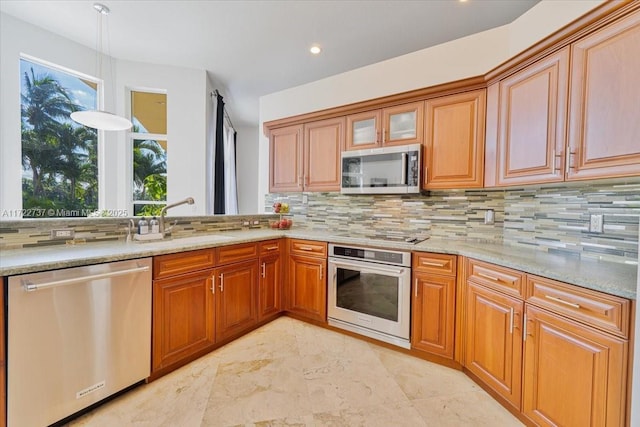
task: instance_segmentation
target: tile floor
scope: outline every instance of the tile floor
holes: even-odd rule
[[[519,426],[523,425],[461,372],[434,364],[360,340],[286,317],[282,317],[154,382],[141,386],[73,421],[71,426],[243,426],[475,426]]]

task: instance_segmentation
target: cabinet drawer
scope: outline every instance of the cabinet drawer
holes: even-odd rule
[[[527,277],[526,294],[527,302],[547,309],[625,338],[629,337],[630,301],[626,299],[583,288],[549,279],[528,275]]]
[[[220,247],[216,248],[216,265],[218,266],[251,259],[258,257],[258,245],[255,243],[245,243],[247,244],[242,244]]]
[[[505,293],[507,294],[524,298],[524,290],[525,274],[515,270],[472,259],[468,260],[467,278],[478,284],[480,284]]]
[[[314,241],[306,240],[302,240],[290,239],[290,254],[304,255],[308,256],[327,257],[327,243],[323,242]]]
[[[457,257],[454,255],[439,254],[419,252],[414,252],[412,266],[414,271],[456,276],[456,265]]]
[[[278,239],[279,240],[271,240],[267,241],[259,242],[259,253],[262,257],[262,255],[267,255],[276,253],[280,252],[281,248],[282,240]]]
[[[172,254],[157,256],[153,258],[153,278],[156,279],[174,276],[181,274],[188,273],[215,267],[214,249],[204,249]]]

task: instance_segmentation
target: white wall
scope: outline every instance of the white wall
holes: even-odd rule
[[[259,154],[256,146],[259,139],[259,132],[257,126],[240,126],[236,129],[237,133],[237,139],[236,152],[238,200],[238,212],[242,214],[259,212],[262,205],[258,205],[258,188],[256,184],[258,181],[258,168]]]
[[[183,206],[170,210],[171,215],[197,215],[205,213],[206,125],[208,95],[206,71],[183,68],[113,60],[116,77],[115,92],[110,82],[111,75],[107,72],[102,73],[105,83],[105,109],[123,115],[128,115],[128,89],[161,89],[167,91],[168,135],[167,167],[168,171],[168,201],[172,202],[190,196],[195,198],[196,204],[192,206]],[[0,14],[0,94],[0,210],[20,209],[22,205],[21,184],[20,82],[19,61],[21,53],[89,75],[95,75],[95,51],[88,48],[5,14]],[[104,185],[100,190],[99,207],[109,209],[128,209],[131,195],[131,155],[127,132],[105,132],[99,148],[100,160],[100,174],[104,174]],[[117,101],[112,100],[115,94]]]
[[[260,97],[260,130],[264,122],[420,88],[483,74],[600,4],[602,0],[589,1],[547,0],[541,2],[525,14],[510,24],[388,60],[303,85]],[[263,206],[264,195],[268,192],[268,141],[261,131],[259,149],[258,206]]]

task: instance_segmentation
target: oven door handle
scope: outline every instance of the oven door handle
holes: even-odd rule
[[[385,267],[364,266],[359,264],[341,263],[343,262],[330,261],[330,264],[338,268],[344,268],[358,271],[362,273],[372,272],[373,273],[377,273],[392,274],[398,276],[402,275],[406,270],[407,268],[396,269],[391,266]]]

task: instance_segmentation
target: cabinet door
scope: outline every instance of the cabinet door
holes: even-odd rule
[[[212,291],[212,270],[190,274],[186,274],[172,278],[153,281],[152,367],[154,371],[180,361],[189,356],[210,347],[215,343],[214,313],[214,295]]]
[[[526,312],[526,322],[523,395],[523,413],[537,425],[546,426],[624,426],[625,416],[628,342],[534,307],[528,306]]]
[[[289,273],[287,279],[287,299],[286,309],[291,312],[312,319],[326,322],[326,259],[307,257],[296,255],[291,255],[289,259]]]
[[[356,150],[368,148],[374,148],[380,145],[381,123],[381,110],[376,110],[349,115],[346,118],[347,127],[346,144],[345,150]]]
[[[640,121],[638,117],[640,106],[640,12],[635,12],[627,17],[584,38],[573,44],[569,120],[569,141],[570,157],[567,180],[636,175],[640,174]]]
[[[567,107],[567,95],[569,64],[569,48],[567,47],[504,79],[499,85],[499,124],[497,154],[497,185],[523,184],[564,181],[564,166],[562,162],[565,144],[565,122]]]
[[[413,348],[450,358],[453,358],[454,336],[455,292],[456,278],[452,277],[440,276],[423,273],[414,273],[414,281],[412,313],[412,330],[411,343]]]
[[[422,142],[423,134],[424,108],[424,102],[421,101],[413,103],[400,105],[383,109],[382,113],[383,117],[382,142],[383,145],[402,145]]]
[[[439,188],[465,188],[482,187],[484,175],[484,136],[486,97],[485,90],[480,90],[467,93],[459,94],[433,99],[426,101],[426,117],[425,152],[423,156],[425,172],[423,189]]]
[[[270,192],[294,192],[303,190],[303,156],[302,125],[295,125],[271,130],[270,135],[270,172],[269,188]]]
[[[259,303],[258,314],[258,320],[260,321],[281,311],[281,287],[282,283],[281,262],[280,254],[273,255],[265,256],[260,259],[260,266],[261,270],[260,275]]]
[[[257,323],[258,283],[258,260],[252,260],[229,265],[215,269],[216,300],[217,304],[216,314],[216,332],[219,341],[238,334],[251,327]]]
[[[466,319],[465,366],[480,379],[519,410],[521,406],[522,342],[521,327],[521,315],[523,311],[523,302],[475,284],[468,281],[466,303]]]
[[[304,191],[340,191],[341,183],[341,154],[344,147],[345,120],[343,117],[305,124],[304,143]]]

